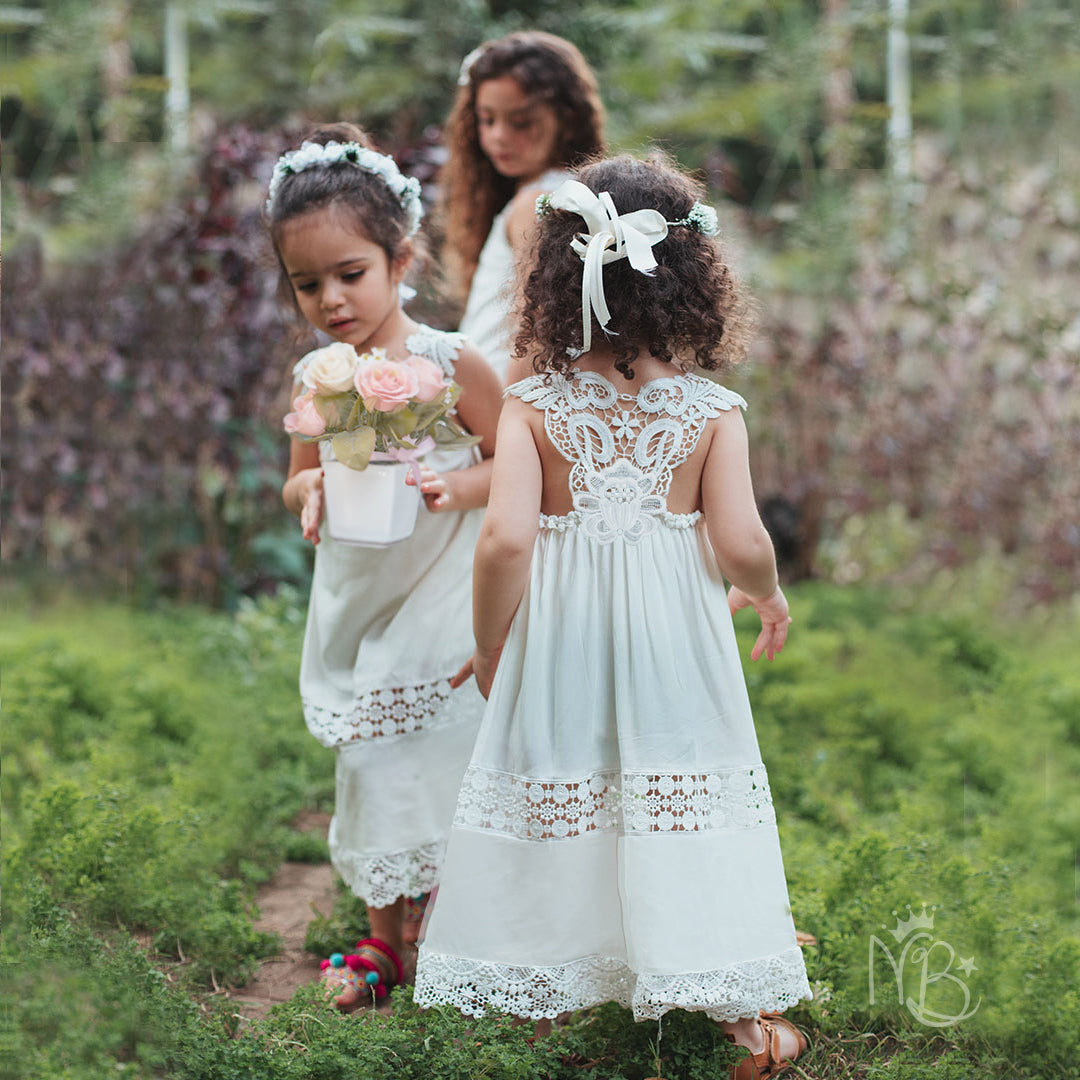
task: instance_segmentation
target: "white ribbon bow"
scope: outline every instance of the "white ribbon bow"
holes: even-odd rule
[[[619,215],[608,192],[595,193],[579,181],[567,180],[549,196],[548,205],[552,208],[565,210],[581,215],[588,227],[588,232],[578,234],[570,244],[584,263],[582,286],[583,353],[590,351],[592,312],[602,328],[606,330],[610,317],[603,286],[603,265],[626,257],[634,269],[650,276],[658,265],[651,248],[667,236],[668,224],[662,214],[653,209],[642,209]]]

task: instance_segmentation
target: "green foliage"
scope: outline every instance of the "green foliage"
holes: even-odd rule
[[[349,951],[355,941],[370,935],[370,927],[365,904],[339,882],[340,887],[330,916],[317,913],[308,924],[305,936],[304,948],[319,957],[326,957],[335,952]]]
[[[326,847],[297,833],[289,824],[300,809],[326,799],[332,789],[331,762],[302,726],[294,682],[302,618],[287,590],[274,600],[246,604],[234,619],[214,619],[188,609],[143,616],[102,607],[86,614],[78,609],[7,627],[0,645],[6,663],[4,780],[5,852],[10,870],[5,915],[29,935],[51,935],[58,908],[94,927],[124,926],[151,936],[159,958],[179,961],[178,976],[193,985],[242,981],[259,959],[275,951],[274,940],[252,929],[254,888],[287,853],[319,858]],[[83,632],[71,633],[72,617]]]
[[[2,950],[16,1019],[7,1041],[12,1077],[93,1079],[105,1073],[183,1079],[390,1077],[640,1080],[658,1073],[672,1080],[718,1077],[737,1053],[701,1015],[670,1013],[661,1024],[635,1024],[615,1005],[585,1011],[549,1038],[527,1043],[530,1028],[439,1009],[421,1013],[399,992],[393,1016],[341,1017],[309,985],[258,1023],[245,1021],[208,986],[236,984],[274,944],[253,931],[252,891],[284,855],[324,856],[324,844],[289,827],[299,809],[327,805],[332,759],[302,728],[293,687],[303,615],[296,594],[285,590],[224,617],[175,607],[152,613],[63,605],[7,620],[0,641],[7,670],[4,779],[6,924]],[[747,665],[760,741],[769,768],[796,922],[819,939],[805,954],[816,998],[791,1014],[814,1038],[807,1075],[858,1072],[866,1077],[1058,1080],[1080,1056],[1080,932],[1073,893],[1080,804],[1073,781],[1080,768],[1080,684],[1073,659],[1075,620],[1017,623],[1003,630],[950,611],[902,612],[887,593],[807,585],[792,591],[794,632],[778,662]],[[921,1025],[901,1000],[884,946],[900,952],[888,930],[925,904],[934,917],[933,936],[976,964],[965,980],[974,1014],[941,1031]],[[330,916],[311,919],[306,947],[323,956],[368,932],[363,904],[343,890]],[[953,1013],[964,1003],[956,982],[929,985],[925,1006]],[[753,621],[740,615],[738,633],[747,654]],[[905,995],[919,998],[918,983],[907,970]],[[875,971],[875,1002],[869,1000],[868,961]]]

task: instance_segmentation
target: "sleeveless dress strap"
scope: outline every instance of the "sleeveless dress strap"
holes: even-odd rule
[[[419,329],[406,339],[406,347],[410,353],[431,360],[442,368],[448,377],[453,377],[458,354],[465,343],[465,336],[458,332],[441,331],[422,324]]]

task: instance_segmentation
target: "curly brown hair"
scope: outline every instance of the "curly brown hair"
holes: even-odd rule
[[[408,235],[408,222],[402,203],[381,177],[342,162],[289,175],[282,181],[266,219],[279,269],[278,296],[282,302],[298,311],[292,285],[281,258],[278,245],[282,227],[290,219],[331,206],[344,212],[360,234],[383,249],[390,264],[413,244]],[[317,127],[303,141],[321,144],[354,142],[366,148],[376,149],[363,129],[349,122],[336,122]]]
[[[444,223],[446,250],[446,279],[450,291],[462,299],[468,292],[482,248],[496,214],[515,194],[516,180],[500,175],[480,147],[476,109],[477,90],[484,81],[509,75],[514,78],[525,93],[555,109],[559,134],[550,167],[571,167],[604,150],[604,115],[595,75],[578,49],[571,43],[555,35],[540,31],[520,31],[483,44],[467,70],[467,81],[458,90],[445,130],[449,156],[441,172],[440,216]]]
[[[737,286],[716,239],[682,224],[669,228],[667,237],[652,248],[658,266],[650,276],[634,270],[624,258],[604,266],[604,293],[611,313],[608,344],[614,351],[614,366],[629,379],[633,377],[632,363],[642,352],[681,367],[717,371],[744,358],[753,323],[750,302]],[[582,230],[583,219],[575,213],[549,208],[541,219],[531,258],[520,270],[519,330],[515,342],[514,356],[531,359],[536,373],[567,373],[575,364],[584,339],[579,298],[584,264],[570,244]],[[589,163],[574,175],[595,193],[608,192],[620,215],[644,208],[657,209],[669,223],[685,219],[704,188],[666,156],[657,152],[642,160],[626,154]],[[593,316],[593,340],[604,333]]]

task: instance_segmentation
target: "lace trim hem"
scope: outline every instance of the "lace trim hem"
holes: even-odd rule
[[[384,907],[390,905],[399,897],[414,897],[429,891],[435,885],[445,849],[445,842],[440,841],[405,850],[366,855],[354,852],[331,851],[331,862],[351,891],[372,907]]]
[[[469,695],[455,694],[448,679],[440,679],[431,682],[365,691],[358,695],[349,709],[342,711],[321,705],[307,698],[302,701],[305,721],[310,732],[324,746],[331,747],[378,738],[384,740],[405,736],[420,731],[462,723],[479,718],[482,705]]]
[[[581,527],[583,515],[581,511],[573,510],[563,515],[549,515],[541,514],[538,527],[562,533]],[[685,514],[678,514],[668,511],[663,511],[652,516],[660,523],[671,529],[680,530],[693,528],[702,518],[701,510]]]
[[[420,1006],[452,1005],[466,1015],[481,1017],[492,1011],[533,1019],[553,1018],[560,1014],[612,1001],[632,1009],[635,1020],[657,1019],[673,1008],[704,1012],[716,1022],[757,1016],[760,1011],[782,1011],[812,997],[800,948],[796,945],[777,954],[734,964],[720,969],[676,974],[641,974],[633,972],[623,960],[594,955],[556,966],[517,966],[433,953],[421,948],[413,1000]]]
[[[470,765],[466,771],[457,802],[454,825],[462,828],[497,832],[522,839],[541,841],[568,839],[607,829],[620,829],[626,834],[664,833],[728,829],[748,829],[777,824],[765,766],[759,765],[693,774],[669,774],[605,771],[574,779],[531,778]]]

